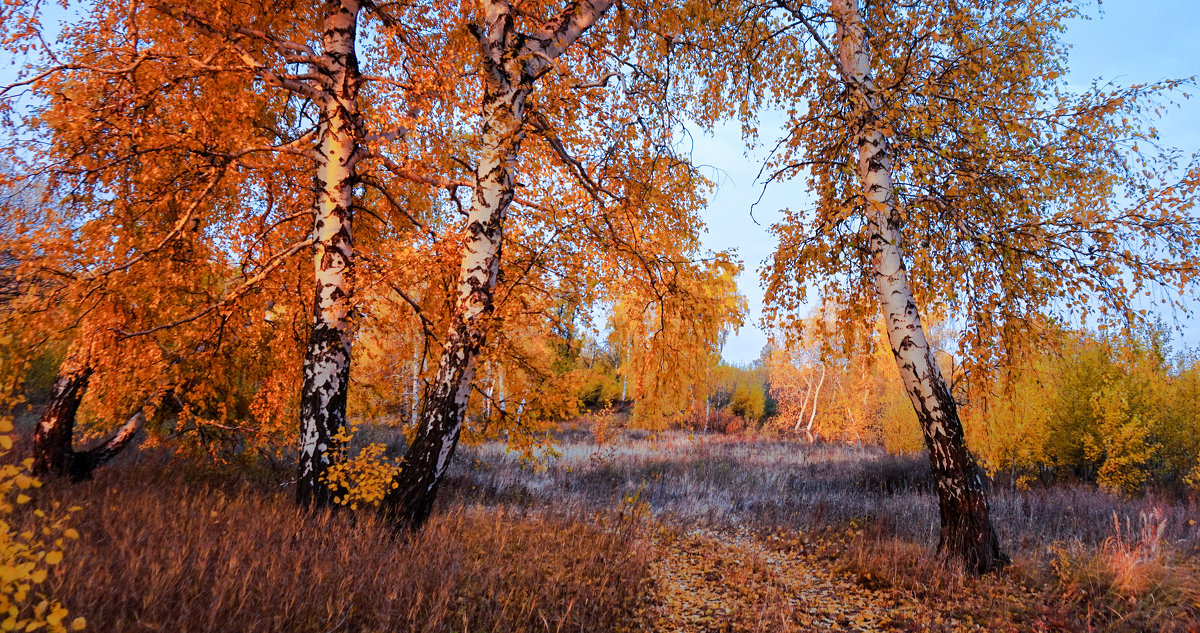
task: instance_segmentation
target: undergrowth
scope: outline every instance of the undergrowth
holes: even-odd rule
[[[534,465],[496,444],[460,449],[430,525],[417,536],[395,539],[370,511],[305,516],[294,509],[289,470],[253,458],[222,467],[163,453],[135,453],[81,485],[54,483],[36,491],[40,502],[80,507],[71,524],[81,535],[46,581],[47,589],[96,631],[594,631],[689,630],[1200,631],[1200,538],[1196,500],[1185,498],[1124,498],[1082,485],[992,491],[993,519],[1014,565],[1000,573],[976,579],[936,556],[937,510],[924,457],[892,457],[870,448],[718,436],[616,434],[601,445],[577,428],[564,434],[556,456]],[[826,613],[796,597],[799,588],[830,596]],[[685,611],[703,625],[678,625]],[[672,594],[663,577],[687,587]],[[695,561],[665,566],[675,556]]]
[[[634,524],[615,513],[582,517],[543,512],[456,505],[437,514],[419,536],[397,538],[370,513],[300,514],[287,487],[186,464],[113,467],[81,486],[50,486],[59,502],[80,506],[74,525],[81,535],[47,582],[72,613],[86,614],[90,630],[110,632],[139,631],[205,632],[450,631],[616,631],[630,628],[647,580],[647,550],[634,536]]]

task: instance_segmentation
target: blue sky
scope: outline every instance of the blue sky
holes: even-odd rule
[[[712,250],[736,249],[746,268],[739,281],[740,291],[748,298],[750,309],[744,327],[729,339],[722,353],[728,362],[747,363],[757,359],[768,337],[758,326],[762,314],[763,294],[758,282],[758,269],[776,246],[767,228],[779,218],[778,210],[789,206],[799,208],[806,202],[802,183],[781,183],[768,188],[751,216],[751,206],[763,191],[755,181],[763,153],[747,155],[736,124],[723,126],[714,134],[694,137],[693,157],[719,185],[705,215],[709,228],[703,243]],[[1069,83],[1081,89],[1097,77],[1125,85],[1200,74],[1200,20],[1195,16],[1200,0],[1107,0],[1085,7],[1092,19],[1072,22],[1064,38],[1071,44]],[[1165,117],[1158,126],[1163,141],[1191,153],[1200,151],[1200,95]],[[1176,343],[1191,346],[1200,345],[1200,315],[1177,315],[1181,330]],[[759,126],[765,144],[772,139],[770,130],[781,122],[767,115]],[[0,80],[8,81],[19,59],[0,63]],[[1200,302],[1193,303],[1200,313]]]
[[[1071,47],[1068,81],[1073,87],[1084,87],[1097,78],[1125,85],[1200,74],[1200,20],[1196,16],[1200,0],[1107,0],[1087,8],[1093,19],[1072,22],[1064,36]],[[703,241],[712,250],[735,248],[747,268],[739,280],[740,291],[748,298],[750,309],[745,326],[727,342],[722,354],[729,363],[749,363],[757,358],[768,337],[757,325],[762,313],[763,294],[758,281],[758,269],[776,246],[768,230],[782,208],[804,206],[805,193],[801,182],[772,185],[751,215],[751,207],[762,190],[755,181],[762,153],[746,155],[737,125],[726,125],[710,136],[696,137],[693,159],[710,167],[709,174],[720,183],[706,214],[709,230]],[[1200,151],[1200,94],[1169,113],[1157,126],[1164,142],[1190,153]],[[1181,329],[1176,344],[1191,346],[1200,345],[1200,314],[1176,315]],[[768,140],[772,121],[768,117],[759,128]]]

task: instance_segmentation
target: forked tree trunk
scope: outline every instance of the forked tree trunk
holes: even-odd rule
[[[804,422],[804,418],[808,408],[808,404],[811,393],[811,378],[807,377],[805,379],[805,383],[804,397],[802,401],[802,406],[793,429],[796,435],[800,435],[800,430]]]
[[[360,157],[357,94],[360,80],[355,53],[355,41],[359,4],[353,0],[325,2],[322,64],[312,64],[311,72],[324,77],[326,89],[320,104],[319,138],[314,231],[315,291],[312,326],[303,365],[303,382],[300,400],[300,452],[296,493],[298,504],[309,508],[331,505],[335,495],[325,481],[327,470],[343,450],[347,393],[350,375],[354,278],[354,254],[352,240],[352,209],[355,166]]]
[[[94,470],[110,460],[127,447],[145,423],[145,416],[140,410],[109,438],[92,449],[77,452],[73,448],[73,437],[77,411],[93,371],[85,359],[70,353],[60,369],[55,381],[51,398],[36,428],[34,438],[33,473],[39,476],[69,477],[73,482],[89,478]]]
[[[485,326],[491,314],[501,258],[503,222],[514,195],[513,172],[523,134],[526,100],[535,82],[558,56],[611,6],[612,0],[576,0],[555,20],[527,37],[515,31],[511,7],[506,0],[479,0],[485,12],[485,27],[474,32],[482,48],[482,70],[485,93],[482,105],[481,155],[476,170],[476,183],[456,292],[455,304],[435,379],[428,389],[414,440],[403,458],[393,488],[381,503],[381,512],[398,529],[418,529],[428,520],[440,483],[459,440],[475,370],[475,361],[485,341]]]
[[[962,561],[968,569],[980,574],[1000,567],[1008,562],[990,521],[988,504],[979,467],[967,449],[955,402],[933,356],[933,352],[926,338],[904,265],[901,237],[901,218],[895,203],[888,138],[882,131],[884,124],[878,117],[880,102],[870,69],[870,54],[866,30],[860,19],[858,0],[833,0],[832,7],[838,26],[838,54],[844,82],[855,100],[854,107],[860,123],[857,141],[859,174],[866,201],[876,290],[882,305],[888,337],[905,388],[914,406],[921,425],[939,497],[941,527],[939,553]]]

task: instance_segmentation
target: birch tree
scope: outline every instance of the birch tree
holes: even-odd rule
[[[134,3],[126,13],[95,5],[77,23],[64,26],[60,50],[28,44],[48,41],[39,35],[36,6],[23,23],[31,29],[6,41],[25,47],[45,64],[31,64],[23,78],[4,88],[0,105],[8,115],[21,98],[45,100],[32,116],[7,118],[8,154],[18,168],[4,184],[16,186],[33,177],[47,184],[35,210],[4,208],[22,219],[22,229],[5,238],[20,264],[21,281],[33,290],[7,306],[5,327],[18,326],[18,338],[32,343],[31,353],[46,353],[59,344],[68,348],[54,395],[39,428],[39,463],[53,470],[72,460],[71,441],[75,411],[108,400],[98,413],[102,419],[141,409],[166,383],[179,435],[189,425],[202,439],[217,428],[200,421],[219,408],[218,418],[244,415],[248,395],[238,381],[277,373],[267,351],[286,352],[286,337],[270,350],[259,347],[262,334],[275,328],[290,304],[282,266],[312,241],[293,232],[296,221],[312,214],[296,204],[294,159],[304,154],[291,140],[283,101],[251,91],[252,73],[219,71],[211,40],[179,37],[180,22],[153,7]],[[259,361],[238,372],[212,372],[212,362],[232,360],[236,346]],[[263,429],[245,421],[209,420],[227,428],[244,429],[249,437]],[[265,420],[287,399],[252,405]],[[142,415],[136,414],[113,438],[127,440]],[[221,402],[233,389],[241,403]],[[263,302],[264,290],[273,286],[274,298]]]
[[[297,496],[301,504],[327,505],[332,492],[321,478],[337,454],[338,436],[343,432],[350,375],[354,281],[354,254],[352,236],[353,187],[356,183],[355,168],[362,155],[358,145],[363,133],[358,107],[359,75],[355,45],[360,7],[356,0],[326,3],[319,58],[308,51],[310,70],[321,90],[314,91],[319,113],[315,155],[316,162],[313,264],[316,290],[312,311],[312,327],[303,363],[303,382],[300,395],[300,448]]]
[[[218,10],[216,17],[163,5],[161,9],[185,24],[228,45],[232,59],[206,63],[212,71],[249,71],[268,85],[312,101],[316,109],[316,129],[311,132],[313,146],[299,150],[314,162],[314,195],[312,240],[315,293],[312,304],[312,323],[304,356],[299,403],[299,462],[296,489],[297,501],[304,506],[328,506],[334,494],[324,481],[326,472],[340,454],[346,428],[346,402],[350,379],[355,260],[352,225],[357,163],[365,156],[362,144],[365,132],[358,101],[361,80],[356,46],[362,5],[355,0],[321,2],[318,11],[320,18],[320,49],[239,23],[235,17]],[[274,51],[279,61],[286,65],[307,65],[307,73],[287,72],[255,56],[239,44],[242,39],[258,40],[258,46]]]
[[[900,226],[900,215],[894,195],[889,140],[882,129],[880,96],[873,80],[868,35],[859,15],[858,0],[832,0],[832,13],[837,25],[837,56],[842,81],[851,97],[855,121],[859,186],[863,193],[875,287],[884,315],[884,323],[905,389],[909,394],[922,427],[938,492],[941,525],[940,550],[957,553],[972,570],[986,571],[1008,563],[990,520],[988,503],[980,470],[972,455],[967,451],[957,405],[933,355],[933,348],[927,340],[905,265]]]
[[[513,7],[505,0],[481,0],[481,24],[470,25],[480,49],[480,72],[484,92],[480,109],[480,153],[475,172],[475,190],[467,224],[468,236],[464,245],[453,310],[435,378],[426,395],[416,434],[400,465],[395,487],[384,500],[384,513],[398,525],[419,527],[428,519],[438,487],[459,439],[478,355],[484,343],[484,322],[491,315],[500,266],[504,220],[514,196],[514,170],[527,122],[527,102],[538,81],[567,48],[583,35],[612,5],[611,0],[581,0],[571,3],[556,17],[527,34],[518,32]]]
[[[266,281],[265,277],[303,249],[311,246],[314,293],[299,399],[300,462],[296,497],[303,505],[326,505],[332,499],[322,473],[338,456],[343,435],[353,328],[355,261],[351,228],[356,186],[363,182],[382,188],[389,201],[394,192],[359,173],[359,160],[380,153],[377,144],[395,136],[386,132],[369,138],[358,100],[362,82],[356,44],[363,8],[357,1],[314,3],[299,2],[275,7],[202,3],[182,7],[168,3],[132,4],[126,14],[101,5],[92,8],[96,22],[106,26],[94,34],[78,32],[69,40],[71,56],[95,46],[110,46],[119,52],[108,66],[95,60],[61,63],[51,51],[48,56],[57,63],[17,84],[39,91],[63,77],[98,83],[115,76],[141,89],[146,77],[162,77],[167,87],[157,92],[169,94],[184,84],[206,99],[229,94],[231,107],[202,123],[171,130],[184,151],[219,162],[221,174],[250,171],[250,178],[238,178],[232,189],[251,199],[264,192],[268,208],[261,219],[267,221],[280,194],[289,199],[311,192],[311,207],[271,224],[261,223],[256,233],[237,217],[230,241],[256,250],[274,230],[301,218],[312,217],[312,235],[267,260],[265,270],[200,312],[213,317]],[[309,160],[312,186],[296,185],[294,180],[256,181],[255,176],[280,171],[257,158],[274,155],[294,169]],[[387,209],[375,217],[399,215],[420,225],[406,209]],[[149,329],[158,332],[179,325],[168,321]],[[381,26],[392,22],[377,11]],[[403,130],[404,121],[387,121]],[[169,233],[163,244],[177,241]],[[147,115],[149,124],[162,123]]]
[[[904,386],[920,421],[938,485],[941,514],[940,552],[982,573],[1006,562],[990,522],[980,471],[963,443],[958,407],[931,352],[921,316],[933,312],[964,324],[960,352],[967,370],[980,375],[1026,344],[1023,331],[1045,314],[1098,315],[1118,320],[1135,317],[1134,296],[1156,290],[1170,304],[1191,287],[1200,244],[1193,209],[1199,177],[1187,157],[1159,147],[1149,119],[1180,81],[1118,88],[1097,85],[1077,95],[1063,85],[1065,49],[1059,37],[1065,20],[1077,14],[1069,1],[1038,0],[993,4],[930,1],[864,6],[838,0],[829,3],[788,1],[742,7],[744,40],[730,59],[750,59],[746,73],[762,79],[756,86],[727,81],[718,94],[750,105],[775,104],[787,114],[786,127],[762,172],[766,183],[803,178],[815,200],[813,210],[785,210],[785,220],[774,228],[781,243],[763,273],[769,319],[794,326],[814,283],[823,299],[841,307],[833,331],[860,329],[868,314],[881,309]],[[754,108],[741,114],[748,135],[756,137]]]
[[[677,277],[671,293],[658,292],[652,285],[631,280],[613,305],[609,346],[624,351],[618,371],[627,383],[622,385],[622,399],[634,400],[633,416],[643,428],[666,429],[669,424],[680,421],[701,398],[708,399],[707,375],[720,362],[720,350],[729,333],[741,326],[746,309],[745,299],[737,291],[735,278],[742,267],[721,256],[699,268],[698,274]]]

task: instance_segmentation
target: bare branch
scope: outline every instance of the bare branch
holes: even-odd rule
[[[134,72],[146,61],[152,57],[153,49],[146,49],[131,63],[127,66],[122,68],[106,68],[89,64],[64,64],[55,66],[27,79],[9,84],[0,89],[0,97],[4,96],[11,90],[33,84],[57,73],[73,70],[86,70],[107,75],[122,75]]]

